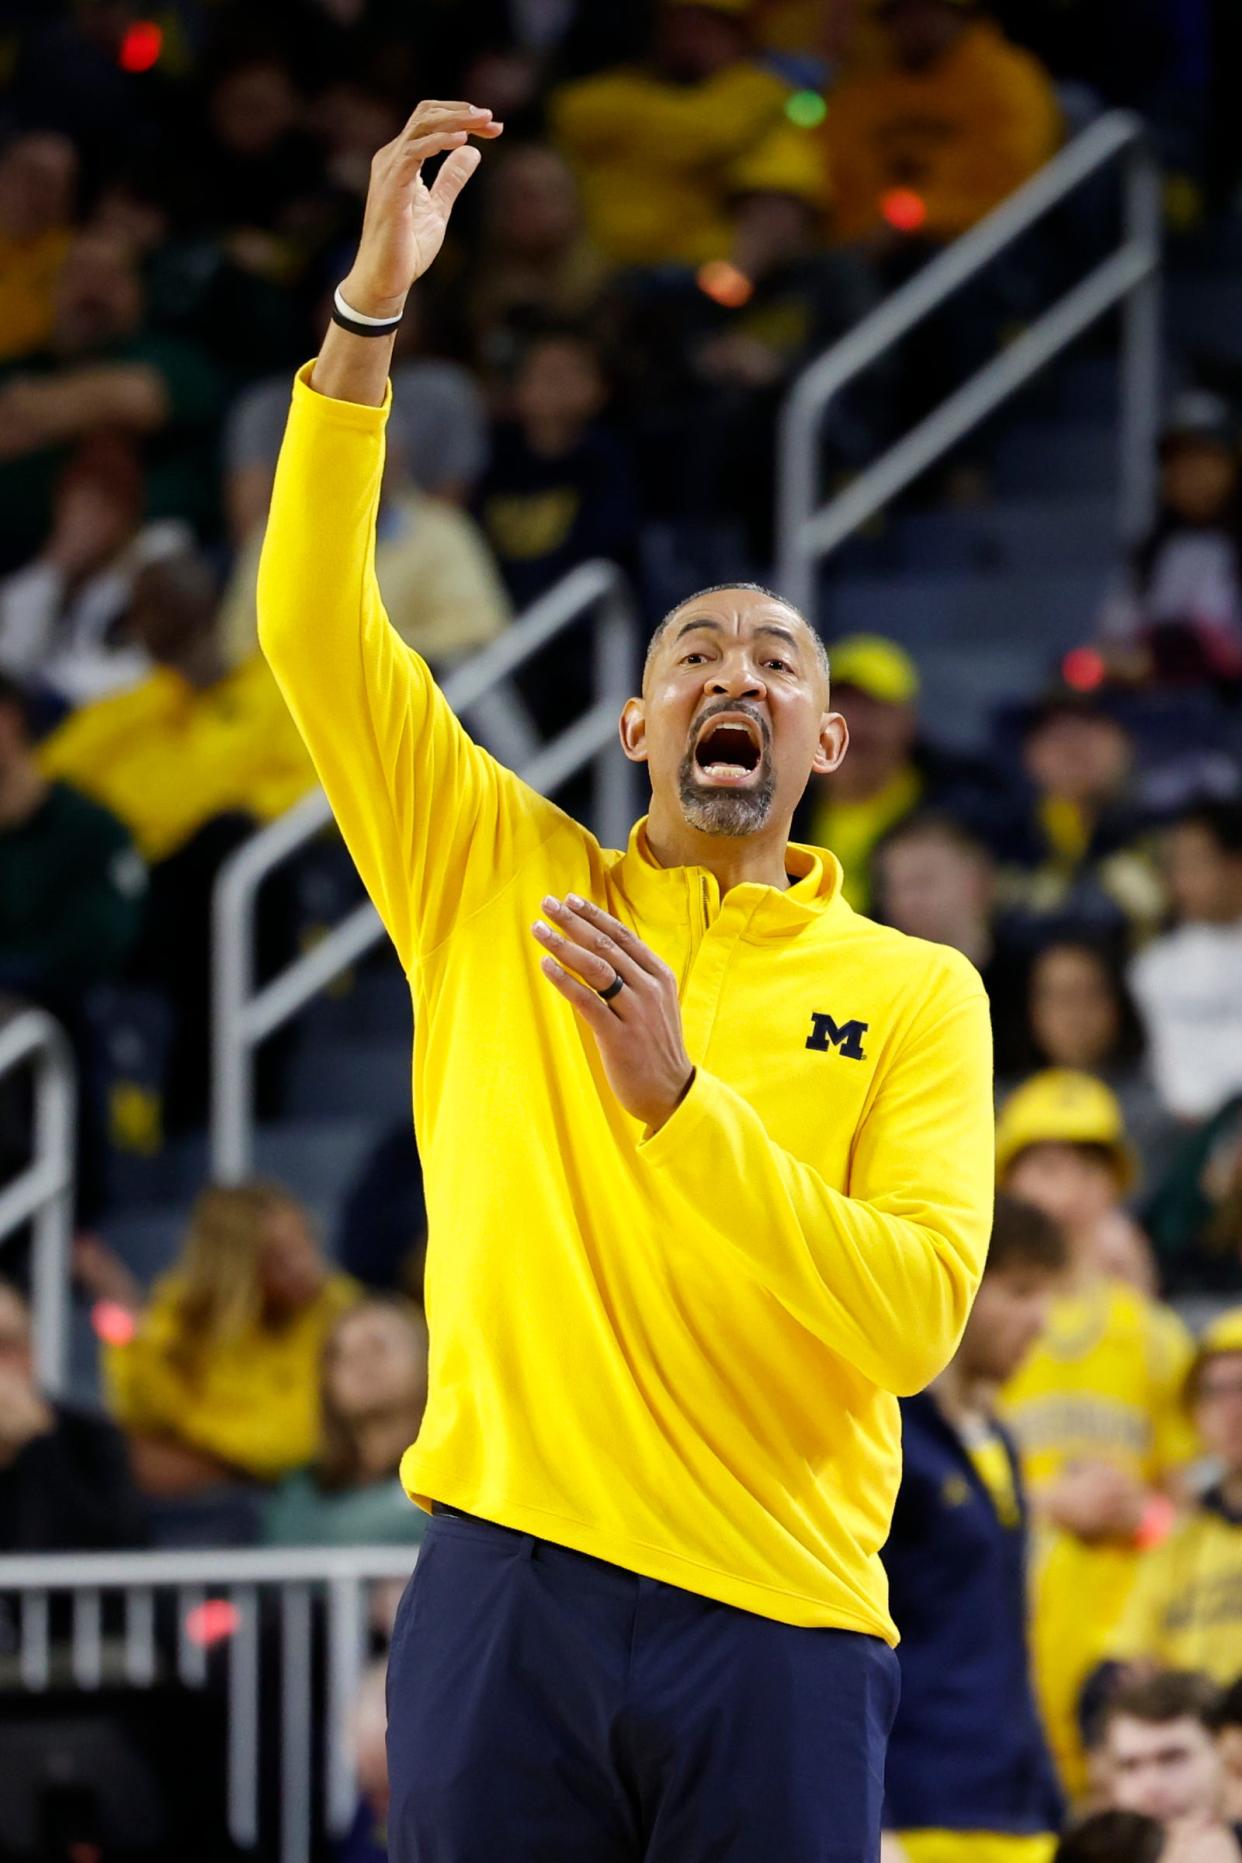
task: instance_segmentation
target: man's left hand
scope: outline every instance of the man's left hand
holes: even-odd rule
[[[570,893],[563,902],[550,895],[541,902],[546,919],[535,922],[531,932],[547,954],[540,967],[551,984],[569,1001],[596,1039],[607,1077],[622,1106],[653,1132],[665,1123],[689,1088],[695,1071],[684,1046],[677,981],[671,969],[622,923],[592,903]],[[623,987],[606,1002],[601,994],[619,978]]]

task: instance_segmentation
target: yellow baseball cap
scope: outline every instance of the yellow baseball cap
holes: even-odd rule
[[[1039,1143],[1103,1146],[1111,1153],[1123,1193],[1133,1188],[1138,1176],[1137,1158],[1127,1138],[1122,1108],[1115,1094],[1095,1076],[1067,1069],[1049,1069],[1032,1076],[1009,1097],[1000,1113],[997,1128],[997,1173],[1000,1178],[1020,1153]]]
[[[879,701],[892,704],[908,704],[917,699],[920,689],[919,671],[910,655],[896,643],[878,635],[853,634],[829,645],[832,686],[849,685]]]
[[[1195,1356],[1187,1374],[1185,1390],[1188,1402],[1194,1400],[1199,1375],[1205,1363],[1211,1358],[1232,1353],[1242,1354],[1242,1307],[1235,1307],[1225,1311],[1209,1324],[1197,1341]]]

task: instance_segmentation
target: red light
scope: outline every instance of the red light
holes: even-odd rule
[[[913,233],[922,229],[927,220],[927,206],[922,197],[911,189],[895,188],[884,195],[880,203],[882,215],[890,226],[901,233]]]
[[[131,1310],[116,1301],[100,1300],[93,1305],[91,1316],[93,1329],[100,1340],[112,1346],[126,1346],[132,1341],[136,1330],[136,1319]]]
[[[1067,686],[1076,691],[1083,692],[1093,691],[1104,683],[1107,673],[1106,665],[1101,655],[1092,648],[1078,648],[1066,653],[1062,663],[1062,675]]]
[[[745,305],[753,294],[754,287],[752,281],[734,265],[724,260],[707,262],[699,270],[697,277],[698,286],[706,295],[725,308],[739,308]]]
[[[152,69],[157,63],[162,52],[163,29],[153,21],[137,21],[127,28],[122,39],[118,54],[118,62],[123,70],[133,73],[139,73]]]
[[[185,1621],[186,1635],[192,1643],[207,1648],[226,1640],[238,1630],[241,1620],[239,1609],[226,1599],[210,1599],[189,1611]]]

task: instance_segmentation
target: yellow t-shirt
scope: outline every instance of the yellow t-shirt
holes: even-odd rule
[[[817,844],[832,847],[843,868],[842,892],[856,911],[867,911],[872,895],[871,860],[874,849],[886,832],[916,808],[923,791],[923,780],[913,765],[897,771],[884,787],[870,798],[848,801],[834,796],[830,784],[814,809],[810,829]]]
[[[899,1840],[905,1853],[906,1863],[1051,1863],[1059,1840],[1053,1835],[1018,1836],[976,1831],[935,1831],[899,1832]]]
[[[130,828],[145,858],[155,862],[170,854],[216,815],[238,809],[266,821],[284,812],[314,785],[314,769],[264,660],[257,653],[207,689],[197,690],[173,670],[160,667],[134,688],[94,701],[69,716],[39,748],[38,759],[45,776],[69,781],[113,811]]]
[[[727,256],[731,248],[730,171],[734,163],[782,121],[790,86],[760,64],[740,63],[699,84],[677,85],[639,67],[612,70],[565,85],[553,93],[549,108],[552,133],[579,175],[589,234],[606,257],[618,264],[697,263]]]
[[[1143,1555],[1124,1615],[1110,1642],[1108,1655],[1120,1660],[1150,1659],[1165,1667],[1204,1672],[1223,1685],[1232,1683],[1242,1672],[1242,1520],[1229,1516],[1217,1498],[1209,1498],[1185,1517],[1165,1542]]]
[[[361,1290],[347,1275],[331,1275],[317,1298],[277,1328],[254,1327],[234,1338],[217,1342],[190,1371],[177,1362],[176,1351],[183,1338],[176,1308],[180,1284],[174,1273],[159,1283],[130,1343],[104,1347],[103,1366],[110,1408],[123,1427],[135,1433],[171,1437],[220,1460],[259,1480],[271,1481],[311,1461],[319,1448],[321,1355],[326,1336],[341,1313],[359,1298]]]
[[[1026,1479],[1034,1497],[1076,1461],[1106,1460],[1150,1487],[1158,1484],[1195,1454],[1195,1439],[1182,1406],[1182,1388],[1193,1350],[1189,1334],[1171,1311],[1121,1283],[1104,1282],[1055,1302],[1046,1335],[1002,1394],[1001,1408],[1018,1441]],[[1076,1716],[1078,1695],[1087,1674],[1105,1655],[1136,1575],[1139,1554],[1131,1544],[1087,1544],[1066,1533],[1045,1527],[1038,1532],[1033,1567],[1032,1657],[1036,1686],[1053,1752],[1071,1796],[1085,1783]]]
[[[343,833],[407,972],[415,1008],[414,1099],[428,1210],[429,1398],[421,1432],[402,1469],[408,1490],[779,1621],[850,1628],[895,1640],[881,1558],[900,1472],[899,1393],[921,1389],[954,1352],[980,1275],[990,1223],[994,1168],[988,1009],[977,974],[959,954],[874,925],[849,910],[832,855],[791,845],[788,890],[747,882],[724,894],[706,869],[659,866],[638,823],[625,854],[610,850],[472,743],[383,611],[371,563],[386,411],[317,396],[300,376],[277,474],[259,581],[260,637],[312,752]],[[607,1081],[594,1038],[542,975],[530,928],[546,892],[588,895],[626,922],[674,971],[694,1080],[678,1108],[654,1134],[623,1109]]]
[[[70,228],[50,228],[33,240],[16,240],[0,231],[0,360],[5,361],[30,355],[45,346],[52,332],[56,283],[73,235]]]

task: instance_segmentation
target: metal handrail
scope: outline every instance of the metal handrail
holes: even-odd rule
[[[252,836],[221,869],[213,897],[213,1022],[210,1150],[212,1175],[217,1182],[236,1182],[250,1170],[253,1147],[254,1048],[385,936],[383,925],[369,901],[359,905],[322,939],[261,988],[254,983],[254,909],[259,886],[270,873],[320,833],[332,818],[328,799],[319,789]],[[538,790],[552,790],[594,760],[599,834],[606,845],[623,845],[631,824],[631,773],[617,749],[617,719],[630,689],[637,644],[637,614],[629,583],[617,565],[600,560],[578,566],[535,603],[498,638],[443,680],[443,695],[459,715],[486,704],[521,666],[584,615],[597,608],[595,655],[597,700],[582,717],[521,762],[517,773]]]
[[[1149,520],[1154,491],[1159,385],[1159,275],[1161,263],[1161,183],[1141,118],[1118,110],[1100,119],[968,233],[958,239],[799,376],[785,401],[780,424],[778,518],[779,588],[808,615],[815,609],[816,572],[821,561],[1113,306],[1123,304],[1121,445],[1122,529],[1128,537],[1138,536]],[[821,506],[819,439],[826,408],[846,386],[1077,189],[1123,156],[1126,163],[1123,244],[1004,350],[856,478],[838,497]]]
[[[27,1222],[32,1221],[31,1302],[36,1375],[42,1389],[52,1396],[62,1394],[68,1377],[68,1303],[75,1166],[74,1123],[76,1103],[76,1079],[71,1047],[61,1026],[47,1011],[23,1007],[0,1030],[0,1079],[29,1062],[34,1064],[34,1107],[32,1157],[29,1164],[0,1191],[0,1243]]]
[[[218,1640],[224,1651],[228,1716],[226,1779],[228,1828],[235,1842],[249,1851],[260,1835],[260,1586],[280,1586],[279,1683],[280,1863],[309,1863],[313,1828],[311,1686],[312,1598],[322,1602],[325,1632],[324,1823],[332,1836],[343,1837],[357,1808],[357,1778],[349,1731],[353,1706],[366,1664],[366,1587],[374,1582],[407,1580],[419,1552],[413,1544],[400,1547],[285,1548],[18,1556],[0,1557],[0,1592],[19,1600],[16,1672],[24,1689],[37,1694],[51,1687],[54,1673],[49,1594],[70,1594],[69,1667],[75,1689],[91,1691],[103,1686],[107,1659],[102,1594],[121,1593],[125,1610],[115,1653],[120,1676],[128,1687],[147,1690],[157,1682],[160,1663],[155,1606],[156,1593],[171,1592],[177,1601],[177,1629],[172,1662],[181,1685],[196,1690],[209,1682],[208,1641]],[[210,1633],[195,1630],[196,1616],[210,1594],[231,1606],[230,1620]]]

